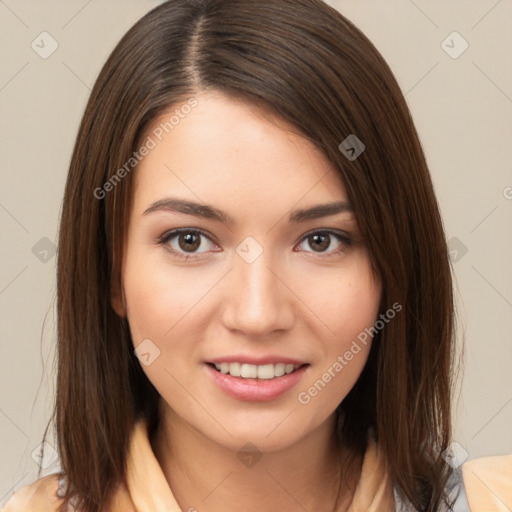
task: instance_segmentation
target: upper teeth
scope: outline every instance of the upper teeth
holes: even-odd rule
[[[281,363],[276,364],[256,365],[234,362],[235,363],[222,362],[214,366],[221,372],[225,374],[228,373],[232,376],[246,378],[270,379],[284,375],[292,372],[302,365],[287,364]]]

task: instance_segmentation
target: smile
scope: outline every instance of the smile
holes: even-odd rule
[[[238,400],[259,402],[264,401],[275,400],[288,392],[299,383],[310,366],[308,363],[298,365],[289,363],[281,363],[258,365],[235,362],[222,362],[214,363],[210,362],[203,365],[214,384],[227,395]]]
[[[236,362],[222,362],[214,364],[216,370],[224,374],[228,374],[234,377],[240,377],[245,379],[254,378],[266,380],[273,379],[293,372],[303,365],[286,364],[284,363],[258,365]]]

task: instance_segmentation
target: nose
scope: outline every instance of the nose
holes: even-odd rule
[[[236,254],[234,260],[234,268],[229,272],[224,290],[224,303],[222,316],[225,327],[229,329],[242,332],[246,337],[259,338],[269,336],[275,331],[282,331],[290,329],[293,323],[294,315],[293,301],[295,296],[290,288],[294,285],[288,282],[287,274],[280,266],[273,263],[270,250],[264,251],[256,260],[249,262]]]

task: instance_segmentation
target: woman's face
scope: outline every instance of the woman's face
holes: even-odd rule
[[[146,375],[164,399],[167,418],[195,429],[211,440],[236,450],[249,441],[265,452],[291,445],[332,419],[334,411],[353,386],[367,361],[371,339],[362,344],[357,337],[376,322],[382,286],[372,275],[369,259],[341,179],[326,159],[309,141],[272,122],[261,110],[217,93],[196,95],[197,106],[181,109],[180,121],[162,128],[179,105],[158,119],[147,133],[155,144],[134,171],[134,193],[122,269],[124,301],[114,292],[113,304],[118,314],[128,317],[133,342]],[[338,208],[323,210],[336,202]]]

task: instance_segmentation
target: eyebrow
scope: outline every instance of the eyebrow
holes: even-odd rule
[[[183,213],[209,219],[216,220],[224,224],[235,224],[234,219],[224,212],[212,206],[191,201],[175,198],[167,197],[153,202],[143,213],[143,216],[159,211]],[[299,209],[292,212],[289,216],[289,223],[297,223],[333,215],[346,212],[353,213],[353,208],[350,203],[343,201],[339,201],[329,203],[316,205],[305,209]]]

